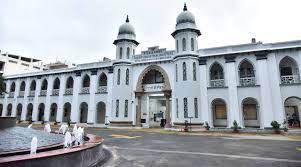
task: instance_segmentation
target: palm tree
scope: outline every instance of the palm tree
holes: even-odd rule
[[[1,94],[6,93],[6,87],[4,82],[4,78],[1,74],[0,77],[0,95],[3,95]]]

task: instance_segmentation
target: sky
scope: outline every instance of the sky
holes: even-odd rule
[[[119,26],[124,23],[127,15],[129,15],[130,23],[135,27],[136,35],[136,39],[140,44],[137,49],[136,54],[148,48],[146,47],[157,46],[170,50],[174,50],[174,40],[171,34],[175,29],[176,18],[183,9],[184,2],[187,3],[188,10],[192,12],[196,19],[196,23],[202,34],[198,40],[199,48],[204,48],[245,43],[249,43],[252,37],[265,43],[294,40],[301,40],[301,22],[300,20],[301,12],[300,8],[301,4],[301,0],[0,0],[0,50],[14,54],[31,57],[42,60],[46,63],[58,61],[80,64],[90,62],[101,61],[104,56],[115,60],[115,46],[113,42],[117,37]]]

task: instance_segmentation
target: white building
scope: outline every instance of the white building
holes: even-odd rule
[[[9,115],[16,116],[23,121],[32,119],[34,121],[66,122],[68,121],[103,125],[108,119],[111,126],[141,126],[146,127],[159,126],[162,117],[166,119],[166,127],[175,127],[182,126],[186,120],[191,121],[195,126],[199,126],[206,121],[213,127],[231,127],[235,119],[241,127],[252,127],[263,128],[270,127],[271,121],[275,120],[282,123],[285,118],[290,116],[297,120],[301,112],[301,86],[300,82],[301,56],[301,41],[293,41],[264,44],[260,42],[212,48],[200,49],[198,45],[198,37],[202,34],[196,26],[193,14],[187,10],[186,5],[177,18],[175,31],[171,34],[175,40],[175,50],[168,50],[157,47],[151,47],[139,54],[135,54],[135,49],[139,44],[135,39],[135,31],[128,18],[125,23],[120,26],[117,38],[114,42],[116,46],[116,60],[108,60],[100,62],[81,64],[71,68],[50,70],[27,74],[6,76],[7,94],[0,99],[2,116]]]

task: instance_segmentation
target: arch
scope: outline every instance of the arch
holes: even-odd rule
[[[30,91],[35,91],[36,89],[36,81],[34,80],[33,79],[30,85]]]
[[[59,89],[60,87],[60,81],[58,77],[54,80],[53,89]]]
[[[2,92],[0,92],[2,96],[4,92],[5,94],[6,90],[6,83],[4,81],[2,85],[0,85],[1,87],[0,86],[1,90],[0,91]]]
[[[120,85],[120,79],[121,73],[120,69],[118,69],[117,76],[117,85]]]
[[[119,49],[119,59],[122,59],[122,55],[123,49],[121,46]]]
[[[217,62],[213,62],[215,63],[211,64],[209,72],[210,80],[210,86],[213,87],[223,87],[225,85],[224,78],[224,73],[223,68],[221,64]]]
[[[16,118],[17,120],[21,120],[22,111],[22,107],[23,107],[21,103],[20,102],[17,106],[17,107],[16,111],[17,109],[16,114]]]
[[[0,104],[0,118],[2,116],[3,108],[3,104]]]
[[[285,112],[286,119],[288,123],[288,127],[291,128],[300,128],[301,109],[301,99],[300,97],[292,96],[287,98],[286,98],[284,102]]]
[[[45,121],[44,116],[45,108],[45,104],[44,103],[40,103],[38,107],[38,116],[37,120],[40,121]]]
[[[22,81],[20,85],[20,91],[25,91],[25,85],[26,87],[25,81]]]
[[[10,102],[7,106],[7,111],[6,116],[11,116],[12,112],[12,104]]]
[[[194,40],[195,39],[191,38],[191,51],[194,51],[195,49]]]
[[[180,41],[176,40],[176,48],[177,54],[179,51],[179,42]]]
[[[171,89],[170,83],[168,75],[165,70],[161,67],[157,65],[151,65],[149,66],[143,70],[141,74],[139,75],[138,82],[136,86],[136,92],[141,92],[145,91],[143,89],[143,80],[145,76],[146,76],[149,71],[154,70],[158,71],[163,75],[164,81],[164,85],[162,91],[170,91]]]
[[[186,39],[184,37],[182,40],[182,51],[186,51]]]
[[[187,69],[186,62],[183,62],[182,66],[183,74],[183,81],[186,81],[187,79]]]
[[[90,86],[90,78],[88,74],[86,74],[83,78],[82,83],[82,87],[85,88],[89,88]]]
[[[127,47],[127,59],[129,59],[130,53],[130,49],[131,48]]]
[[[247,59],[245,59],[241,61],[238,67],[239,67],[239,76],[240,80],[239,81],[241,86],[245,86],[254,85],[256,84],[255,77],[255,72],[253,64]]]
[[[219,98],[216,98],[218,99],[214,99],[211,103],[211,106],[213,118],[213,126],[216,127],[227,127],[227,118],[228,120],[227,112],[227,108],[226,103],[223,99]]]
[[[96,117],[96,121],[97,123],[101,123],[101,124],[105,123],[106,106],[107,105],[103,102],[101,101],[97,103],[96,110],[97,108]]]
[[[72,120],[70,118],[71,116],[71,104],[68,102],[64,104],[63,109],[63,120],[62,118],[63,122],[67,122]]]
[[[258,102],[255,98],[249,97],[248,97],[242,100],[242,102],[241,107],[242,105],[242,114],[245,128],[246,127],[252,127],[259,128],[260,126],[260,122],[259,115],[260,117],[259,111],[259,107]]]
[[[32,103],[29,103],[27,106],[26,120],[27,121],[32,121],[32,117],[33,105]]]
[[[107,77],[105,73],[101,73],[99,77],[99,86],[107,86]]]
[[[196,75],[197,71],[196,68],[196,64],[197,63],[193,62],[193,81],[196,81],[197,79],[197,73]]]
[[[126,78],[125,76],[126,80],[125,82],[127,86],[128,84],[129,86],[129,69],[127,67],[126,72]]]
[[[15,82],[12,82],[11,86],[10,87],[10,92],[15,92],[15,88],[16,86]]]
[[[284,56],[286,57],[282,58],[279,64],[279,68],[281,81],[282,84],[287,84],[300,83],[300,76],[299,71],[298,64],[295,60],[295,59],[289,56]]]
[[[80,109],[79,107],[80,111],[80,123],[87,123],[88,111],[88,104],[86,102],[82,102],[80,105]]]
[[[51,122],[55,122],[56,120],[57,115],[57,111],[58,107],[56,103],[52,103],[50,107],[50,114],[49,121]]]
[[[47,90],[48,84],[48,83],[47,79],[44,79],[41,86],[41,90]]]
[[[74,81],[72,76],[69,76],[66,82],[66,89],[72,89],[74,85]]]

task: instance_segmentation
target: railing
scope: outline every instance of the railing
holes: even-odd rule
[[[0,98],[4,98],[5,97],[5,93],[1,93],[3,94],[0,94]]]
[[[256,84],[256,78],[254,77],[246,77],[244,78],[240,78],[240,86],[251,86]]]
[[[47,90],[41,90],[40,92],[40,96],[46,96],[47,92]]]
[[[29,92],[29,96],[35,96],[35,91],[34,90]]]
[[[107,86],[99,86],[97,90],[97,93],[106,93],[107,91]]]
[[[9,96],[7,97],[14,97],[14,92],[9,92]]]
[[[225,82],[224,79],[214,79],[216,80],[211,80],[210,82],[210,86],[213,87],[224,87],[225,86]]]
[[[88,87],[84,87],[81,89],[81,93],[84,94],[89,94],[90,90],[90,88]]]
[[[73,88],[66,88],[65,93],[65,95],[72,95],[73,93]]]
[[[24,95],[24,91],[20,91],[19,94],[20,97],[23,97]]]
[[[59,95],[59,89],[53,89],[52,94],[53,95]]]
[[[281,84],[289,84],[300,83],[300,79],[298,75],[288,75],[286,76],[281,76]]]

